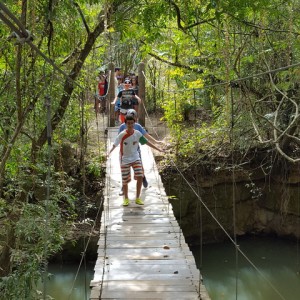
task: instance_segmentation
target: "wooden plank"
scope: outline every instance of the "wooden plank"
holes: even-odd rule
[[[143,210],[138,207],[137,207],[130,209],[122,210],[118,208],[114,208],[110,210],[109,215],[110,217],[121,216],[125,217],[130,216],[138,216],[145,215],[143,216],[161,217],[161,216],[165,217],[169,216],[168,217],[174,218],[174,216],[169,212],[163,209],[157,209],[151,208],[143,209]]]
[[[123,237],[119,239],[115,239],[99,240],[97,245],[101,248],[105,247],[111,249],[116,248],[120,249],[129,248],[163,248],[167,250],[168,249],[175,248],[179,251],[184,250],[182,251],[186,251],[188,250],[180,246],[179,242],[175,239],[171,240],[166,240],[158,239],[156,240],[150,237],[145,238],[139,237],[135,239],[134,235],[127,238],[127,239]]]
[[[194,267],[190,267],[185,263],[177,264],[177,266],[174,262],[174,261],[178,261],[178,259],[174,260],[170,260],[168,262],[167,260],[168,264],[164,261],[166,263],[157,263],[158,260],[151,260],[153,261],[152,265],[151,263],[144,264],[141,262],[137,264],[132,260],[130,261],[126,260],[126,264],[122,264],[122,268],[126,269],[130,268],[134,270],[139,269],[137,270],[141,270],[146,268],[149,271],[165,273],[173,271],[174,272],[178,272],[181,274],[181,271],[188,271],[192,275],[194,279],[200,280],[201,276],[200,275],[200,271]],[[109,260],[104,260],[106,261],[97,261],[94,269],[97,273],[102,275],[103,271],[110,270],[114,270],[118,267],[119,269],[120,267],[118,264],[117,266]],[[151,261],[144,260],[144,261],[151,262]],[[174,267],[176,270],[174,271]]]
[[[115,289],[119,286],[121,287],[125,285],[134,286],[140,286],[145,289],[147,285],[149,289],[154,290],[158,287],[159,289],[157,290],[164,289],[168,289],[169,286],[173,287],[180,286],[191,286],[195,288],[195,285],[192,280],[188,279],[180,279],[174,278],[176,279],[159,280],[154,282],[151,280],[121,280],[123,281],[115,280],[107,281],[102,283],[98,281],[93,281],[94,286],[100,287],[98,286]]]
[[[123,223],[127,223],[123,225],[131,225],[131,224],[135,226],[135,224],[147,224],[151,223],[151,225],[156,224],[170,224],[172,225],[177,220],[175,218],[163,217],[143,216],[137,217],[121,216],[123,217],[115,217],[113,220],[114,223],[119,223],[117,224],[122,225]]]
[[[177,223],[168,222],[162,223],[148,223],[134,224],[127,222],[123,222],[111,220],[110,222],[106,222],[105,226],[107,230],[111,230],[115,228],[115,229],[119,230],[124,228],[126,230],[133,230],[137,231],[141,229],[143,230],[147,229],[151,232],[151,228],[157,229],[158,228],[165,228],[163,229],[169,228],[171,232],[172,231],[176,231],[177,232],[181,231],[181,230]],[[101,231],[103,230],[103,226],[100,230]]]
[[[106,270],[110,272],[114,272],[118,274],[118,275],[126,273],[130,273],[130,277],[135,275],[133,274],[140,274],[141,272],[145,275],[146,274],[174,274],[180,276],[184,275],[186,276],[190,276],[191,272],[193,274],[190,269],[187,265],[161,264],[163,265],[157,264],[134,264],[118,265],[110,263],[109,264],[105,266]],[[102,266],[96,265],[95,270],[102,270],[103,268]]]
[[[148,212],[155,211],[156,211],[168,213],[173,216],[173,211],[171,207],[169,209],[167,205],[160,203],[147,203],[147,202],[142,206],[133,205],[124,207],[122,204],[124,200],[120,199],[120,201],[119,201],[114,204],[115,203],[109,203],[111,204],[104,203],[104,210],[108,210],[110,211],[108,212],[118,211],[122,211],[125,213],[132,211],[136,211],[145,212],[150,211]]]
[[[144,260],[121,260],[113,257],[113,258],[108,259],[110,264],[114,264],[116,263],[124,265],[124,266],[128,264],[141,265],[171,265],[169,264],[176,265],[182,265],[187,266],[187,260],[183,258],[184,259],[164,260],[150,260],[152,261]],[[104,263],[97,260],[96,265],[99,263],[103,264]],[[107,263],[105,259],[105,264]]]
[[[99,247],[104,245],[108,248],[112,249],[113,248],[120,248],[118,249],[127,248],[154,248],[161,247],[165,249],[170,248],[178,248],[179,246],[178,241],[174,240],[167,240],[169,241],[161,240],[155,240],[147,238],[143,239],[145,240],[132,239],[132,236],[131,239],[127,240],[123,239],[124,240],[106,240],[108,241],[100,240],[98,243]]]
[[[157,299],[172,300],[176,299],[185,300],[199,300],[199,298],[196,292],[195,291],[191,292],[155,292],[135,291],[133,294],[131,291],[127,292],[117,292],[111,291],[107,292],[104,290],[101,295],[101,299]]]
[[[106,239],[107,240],[127,240],[132,239],[133,236],[136,240],[151,239],[164,239],[165,241],[172,240],[179,240],[178,233],[171,232],[173,233],[156,233],[151,235],[147,235],[146,237],[143,235],[141,236],[129,233],[128,233],[125,235],[119,232],[110,232],[110,234],[108,235],[101,233],[99,237],[99,241]]]
[[[183,265],[173,266],[175,265],[139,265],[127,264],[123,266],[118,266],[107,264],[104,268],[100,265],[95,267],[95,278],[97,275],[105,280],[140,280],[151,279],[156,280],[160,279],[181,278],[185,279],[192,278],[199,281],[199,270],[193,271],[188,267]],[[103,269],[105,273],[103,277]]]
[[[136,272],[134,272],[130,274],[124,272],[112,273],[106,271],[102,277],[102,273],[101,275],[98,279],[102,279],[103,278],[104,281],[109,280],[151,280],[156,281],[160,280],[185,279],[191,279],[193,278],[192,274],[187,274],[187,272],[182,274],[158,274],[160,273],[155,274],[149,273],[151,274]],[[94,278],[97,279],[96,273]]]
[[[195,287],[189,282],[187,284],[183,284],[179,282],[170,282],[169,285],[163,285],[153,284],[153,282],[148,280],[149,284],[143,283],[147,281],[126,281],[125,283],[122,281],[115,282],[111,281],[110,284],[106,285],[103,286],[106,292],[111,291],[118,292],[127,291],[131,291],[132,293],[140,291],[147,292],[169,292],[167,291],[174,292],[189,292],[187,291],[193,292],[195,291]],[[177,297],[176,297],[175,299],[181,299]]]
[[[119,199],[114,199],[105,201],[104,204],[105,206],[109,206],[110,209],[122,209],[125,211],[134,210],[138,210],[138,209],[142,211],[146,209],[156,209],[154,208],[160,209],[164,209],[167,211],[168,207],[167,204],[163,204],[163,202],[159,199],[155,201],[155,200],[148,201],[148,199],[146,199],[142,195],[142,197],[144,204],[143,206],[136,204],[135,203],[135,198],[133,197],[128,198],[130,202],[128,206],[124,207],[123,204],[123,197],[119,197]],[[174,213],[173,212],[172,208],[169,208],[170,212]]]
[[[159,255],[163,257],[166,255],[170,256],[171,255],[183,257],[185,257],[183,251],[178,251],[178,248],[175,248],[165,249],[162,247],[155,247],[151,248],[137,248],[133,249],[129,248],[114,248],[112,249],[108,248],[104,250],[100,248],[97,255],[101,256],[101,254],[105,254],[106,256],[110,255],[114,255],[117,257],[121,256],[140,255],[144,256],[153,255]]]
[[[137,210],[133,212],[129,211],[127,211],[129,212],[117,210],[119,211],[115,212],[114,211],[109,214],[109,217],[115,219],[113,220],[118,219],[125,220],[123,219],[132,220],[136,220],[140,219],[142,220],[144,219],[151,222],[152,219],[167,219],[174,222],[176,221],[176,218],[173,216],[171,216],[166,213],[162,213],[156,212],[157,213],[152,212],[140,211],[142,210],[138,211]]]
[[[161,233],[178,233],[182,231],[178,228],[174,228],[174,227],[167,224],[153,224],[151,225],[147,224],[143,224],[136,226],[135,226],[131,224],[110,224],[112,225],[108,225],[105,229],[101,228],[100,231],[102,233],[109,233],[114,232],[125,233],[129,233],[139,235],[143,235]]]

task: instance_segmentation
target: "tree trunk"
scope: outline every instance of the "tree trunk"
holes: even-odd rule
[[[89,34],[87,40],[83,49],[82,49],[78,58],[69,74],[68,78],[65,78],[64,89],[63,95],[61,99],[58,107],[53,116],[51,120],[51,127],[54,131],[58,125],[63,118],[64,115],[69,104],[70,99],[75,86],[74,82],[75,82],[79,75],[85,61],[87,57],[91,51],[94,44],[97,38],[104,30],[104,21],[100,21],[100,22],[92,33]],[[36,142],[32,144],[32,160],[35,161],[37,151],[43,147],[47,140],[47,127],[46,125]]]

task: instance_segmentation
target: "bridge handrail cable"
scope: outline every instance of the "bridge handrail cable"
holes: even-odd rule
[[[278,295],[282,300],[286,300],[285,298],[260,270],[240,248],[239,246],[230,235],[221,223],[214,215],[210,209],[208,207],[201,197],[195,190],[191,184],[184,175],[179,168],[175,162],[171,157],[170,160],[171,162],[182,178],[187,184],[200,202],[201,203],[212,218],[222,230],[232,243],[237,251],[246,259],[249,263],[260,275],[269,285]],[[148,112],[143,102],[143,106],[145,110],[145,112],[150,122],[157,137],[158,137],[158,133],[155,130]],[[144,76],[146,75],[143,72]]]

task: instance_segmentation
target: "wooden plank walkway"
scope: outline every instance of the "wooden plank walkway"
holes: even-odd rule
[[[150,186],[142,191],[141,197],[144,201],[144,206],[135,205],[135,183],[134,179],[129,185],[129,198],[131,202],[128,207],[122,207],[123,196],[119,196],[121,185],[121,178],[119,162],[119,148],[114,150],[107,162],[106,186],[104,206],[99,240],[98,257],[96,263],[94,277],[91,283],[91,300],[102,299],[185,299],[201,299],[206,300],[210,299],[202,282],[200,273],[196,266],[193,255],[185,242],[166,195],[155,163],[151,148],[147,146],[142,146],[142,158],[146,176]],[[117,128],[108,128],[107,149],[110,149],[117,134]]]

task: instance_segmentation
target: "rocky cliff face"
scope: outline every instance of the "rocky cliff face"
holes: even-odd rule
[[[193,170],[185,174],[192,186],[194,192],[179,175],[163,176],[165,187],[175,214],[180,224],[187,241],[192,244],[198,244],[201,238],[204,243],[218,241],[225,239],[226,235],[217,222],[217,220],[232,237],[235,229],[236,235],[253,234],[273,234],[283,237],[300,238],[300,166],[292,165],[284,168],[275,168],[268,174],[259,167],[255,171],[243,169],[232,171],[216,169],[208,172]],[[199,196],[205,205],[201,204]],[[209,209],[209,213],[205,206]]]

